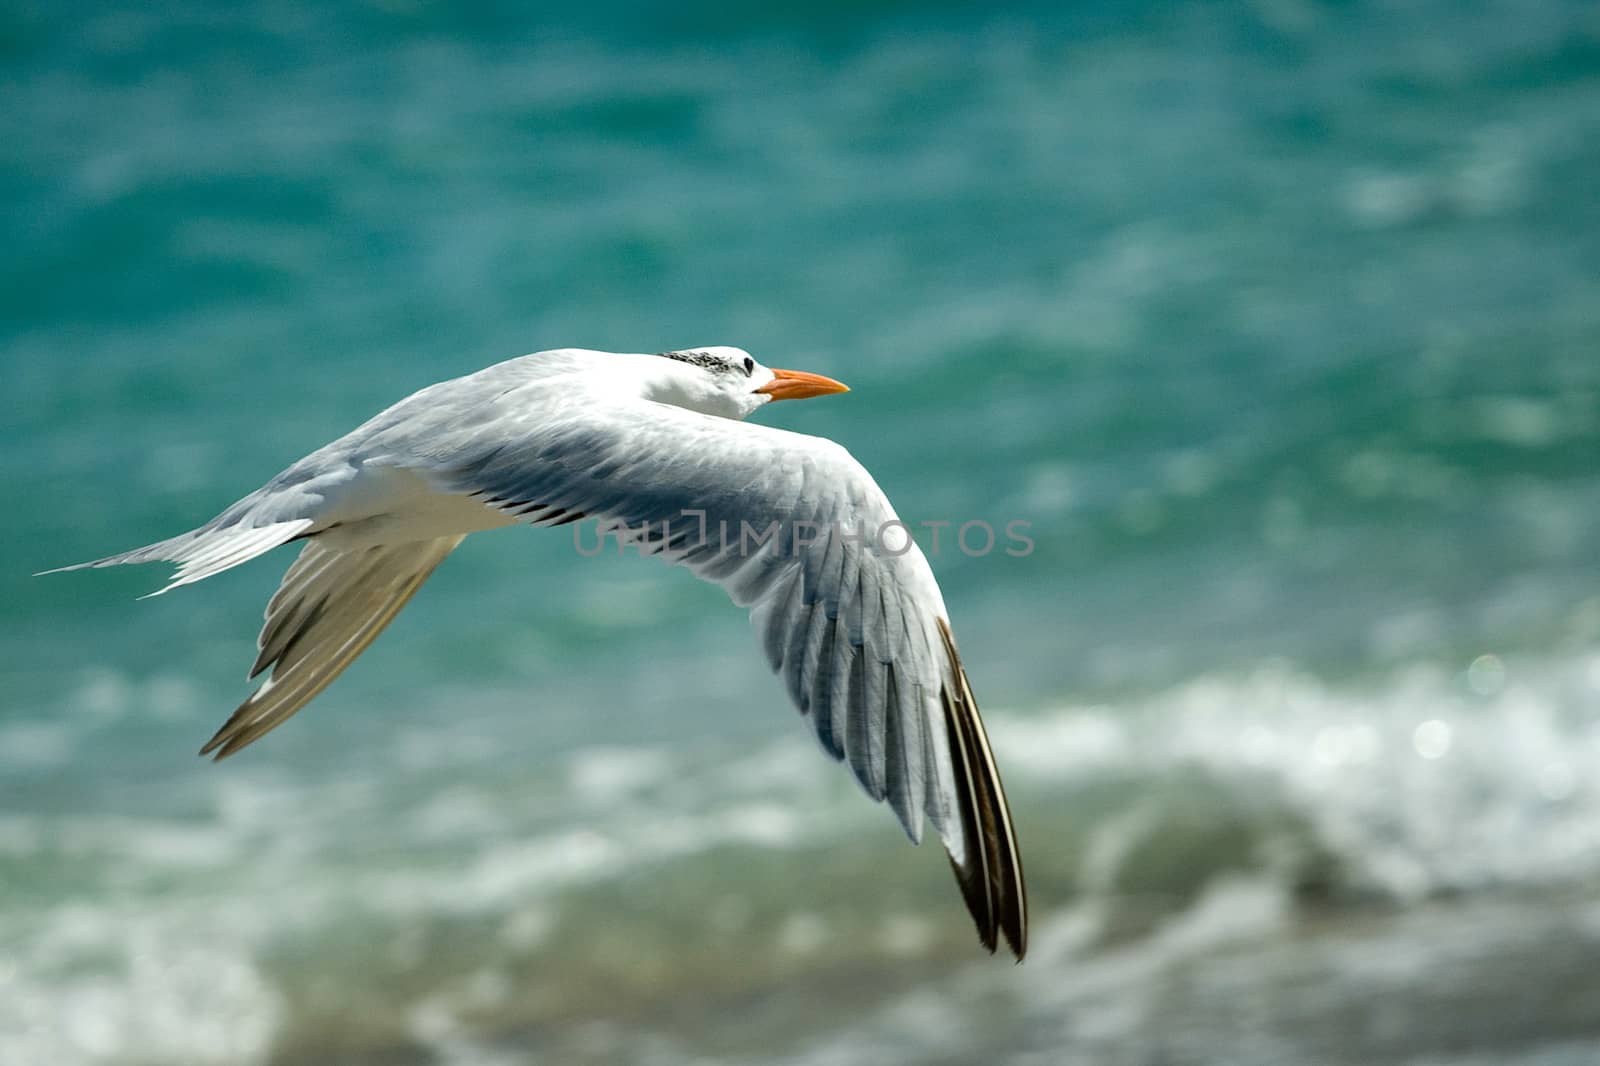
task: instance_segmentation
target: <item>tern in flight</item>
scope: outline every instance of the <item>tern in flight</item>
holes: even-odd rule
[[[1018,960],[1026,953],[1027,917],[1022,867],[1001,782],[933,573],[909,534],[878,536],[899,523],[888,499],[865,469],[835,442],[742,421],[766,403],[847,391],[844,385],[816,374],[767,368],[738,348],[714,347],[649,355],[566,349],[535,353],[422,389],[297,462],[205,524],[171,539],[68,569],[161,561],[178,565],[168,589],[200,581],[289,542],[305,542],[268,604],[251,677],[271,672],[200,751],[222,758],[261,738],[321,692],[364,650],[467,534],[515,524],[551,526],[583,519],[723,587],[736,604],[748,608],[762,649],[829,755],[846,764],[871,798],[889,803],[913,842],[920,842],[924,817],[941,837],[983,944],[992,952],[1002,936]]]

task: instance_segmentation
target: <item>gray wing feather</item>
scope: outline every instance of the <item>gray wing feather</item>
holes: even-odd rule
[[[383,630],[463,537],[452,536],[348,551],[331,550],[313,541],[306,545],[269,602],[259,642],[261,649],[250,676],[271,668],[269,679],[250,696],[200,751],[221,758],[233,754],[281,724],[330,684]]]

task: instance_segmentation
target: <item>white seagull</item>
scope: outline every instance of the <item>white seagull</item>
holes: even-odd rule
[[[176,575],[161,592],[207,578],[289,542],[305,542],[267,606],[251,676],[271,672],[200,751],[220,759],[261,738],[321,692],[364,650],[467,534],[520,523],[545,527],[593,517],[601,528],[723,587],[735,603],[748,609],[765,655],[830,756],[846,763],[871,798],[889,803],[913,842],[920,842],[924,816],[940,835],[983,943],[992,953],[1001,935],[1019,961],[1026,950],[1027,916],[1022,867],[1002,785],[933,573],[902,525],[882,490],[844,448],[830,440],[742,422],[766,403],[847,391],[846,386],[820,375],[765,367],[739,348],[713,347],[648,355],[564,349],[535,353],[422,389],[291,466],[199,528],[151,545],[63,570],[157,561],[177,563]]]

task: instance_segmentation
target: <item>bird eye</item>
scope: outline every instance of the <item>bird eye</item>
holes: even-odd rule
[[[743,362],[744,369],[747,376],[752,375],[755,364],[753,358],[747,356]]]

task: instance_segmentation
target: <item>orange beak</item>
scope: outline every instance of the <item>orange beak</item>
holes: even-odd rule
[[[830,394],[851,391],[845,384],[821,375],[800,371],[773,369],[774,379],[754,391],[769,395],[773,401],[808,398]]]

